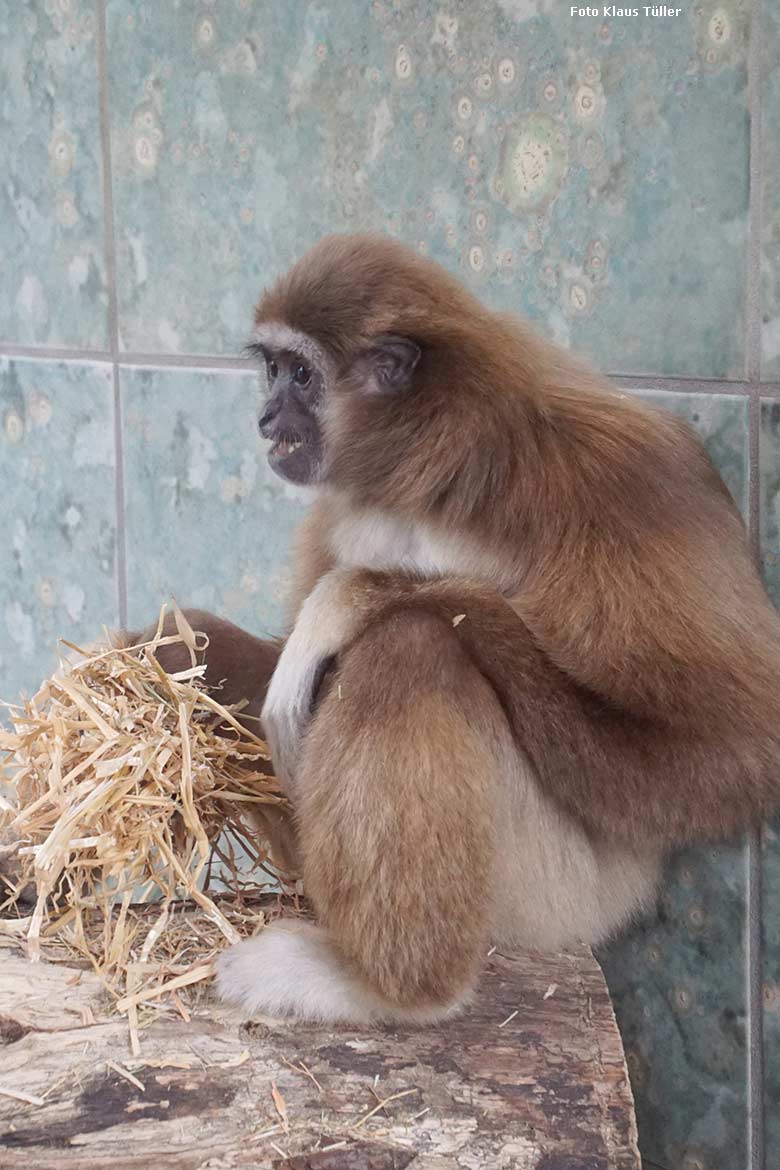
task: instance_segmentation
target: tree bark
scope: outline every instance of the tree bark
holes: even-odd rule
[[[640,1170],[632,1100],[621,1043],[602,973],[585,947],[565,955],[491,955],[473,1004],[460,1018],[427,1028],[332,1029],[287,1023],[242,1023],[237,1015],[208,997],[195,1007],[190,1022],[164,1012],[151,1012],[141,1032],[141,1057],[131,1058],[126,1019],[111,1013],[97,977],[62,965],[34,964],[0,950],[0,1169],[125,1170],[158,1166],[167,1170],[231,1170],[240,1166],[281,1170],[569,1170]],[[8,1090],[34,1099],[30,1103],[4,1095]]]

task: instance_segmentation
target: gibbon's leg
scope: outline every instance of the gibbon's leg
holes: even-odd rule
[[[609,841],[588,832],[543,793],[531,767],[518,750],[507,765],[508,784],[502,789],[498,820],[497,866],[491,941],[504,947],[520,946],[546,952],[557,952],[581,941],[594,946],[611,936],[644,911],[651,909],[660,870],[661,851],[656,847],[642,847]]]
[[[319,920],[318,924],[288,922],[267,927],[256,937],[229,949],[217,965],[220,994],[252,1014],[289,1015],[321,1021],[435,1020],[456,1010],[471,989],[490,934],[496,857],[498,795],[514,748],[505,718],[492,691],[457,642],[450,624],[420,612],[405,612],[373,624],[345,652],[304,738],[295,783],[298,832],[305,886]]]
[[[289,1015],[312,1020],[369,1023],[380,1021],[428,1022],[448,1016],[466,1001],[489,940],[550,950],[606,938],[650,902],[658,872],[659,849],[611,844],[589,833],[545,797],[511,733],[498,700],[458,638],[449,619],[409,608],[380,616],[345,650],[303,737],[294,784],[304,882],[320,922],[279,922],[225,953],[218,965],[219,992],[250,1014]]]

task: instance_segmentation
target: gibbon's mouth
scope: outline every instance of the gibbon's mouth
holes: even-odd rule
[[[281,477],[289,481],[300,485],[313,482],[318,475],[320,458],[320,445],[314,437],[287,431],[273,441],[268,453],[268,461],[272,470]]]
[[[274,459],[283,459],[293,454],[299,450],[304,446],[304,439],[297,437],[284,436],[275,442],[271,447],[269,453],[269,458]]]

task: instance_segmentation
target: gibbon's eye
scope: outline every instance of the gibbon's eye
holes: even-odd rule
[[[293,373],[293,379],[296,384],[300,386],[304,386],[307,385],[311,378],[311,374],[307,367],[302,364],[298,364]]]
[[[278,375],[278,366],[275,360],[272,359],[268,361],[266,366],[267,370],[268,378],[273,381]]]

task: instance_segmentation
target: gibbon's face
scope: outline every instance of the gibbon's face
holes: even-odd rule
[[[290,482],[299,485],[310,485],[319,482],[322,473],[323,447],[319,414],[323,396],[323,379],[320,370],[294,351],[264,349],[268,388],[268,397],[258,422],[260,433],[264,439],[269,440],[268,461],[273,471]]]
[[[337,384],[333,373],[331,360],[307,335],[300,335],[301,346],[307,351],[303,354],[293,348],[278,348],[269,344],[268,334],[278,333],[278,327],[270,326],[266,332],[266,339],[253,342],[248,349],[265,360],[269,395],[258,422],[261,435],[271,443],[267,456],[271,468],[284,479],[301,486],[322,483],[325,477],[324,442],[322,424],[326,396],[341,393],[378,397],[398,396],[411,388],[414,373],[422,351],[413,340],[392,335],[379,337],[368,347],[353,357]]]

